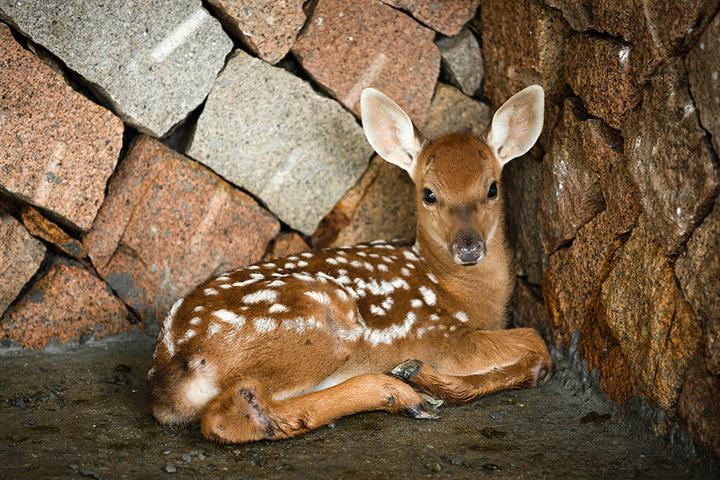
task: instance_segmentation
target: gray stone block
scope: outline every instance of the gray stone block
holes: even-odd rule
[[[262,200],[278,216],[292,227],[307,234],[312,233],[323,217],[359,178],[368,165],[371,149],[365,140],[361,127],[352,115],[333,100],[317,94],[309,84],[280,68],[271,66],[238,50],[216,81],[198,123],[188,154],[237,185],[247,189]]]
[[[0,18],[12,24],[21,32],[56,55],[71,69],[88,81],[99,95],[127,122],[144,132],[157,137],[162,136],[204,100],[233,45],[218,23],[201,5],[200,0],[145,0],[141,2],[86,0],[66,0],[61,2],[42,0],[0,0]]]
[[[442,69],[452,84],[461,89],[466,95],[471,96],[477,91],[481,84],[484,74],[482,53],[477,40],[469,29],[465,28],[456,36],[442,38],[436,42],[442,57]]]

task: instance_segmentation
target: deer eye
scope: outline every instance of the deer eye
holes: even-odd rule
[[[423,192],[423,200],[425,204],[432,204],[436,203],[437,200],[434,193],[429,189],[424,187]]]
[[[490,199],[493,199],[497,197],[497,187],[496,182],[492,182],[492,183],[489,188],[487,197]]]

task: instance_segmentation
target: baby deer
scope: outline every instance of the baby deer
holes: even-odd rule
[[[206,281],[173,306],[163,323],[149,376],[155,418],[164,423],[200,421],[202,433],[209,439],[231,443],[293,437],[350,414],[377,409],[419,418],[436,418],[436,409],[443,402],[459,404],[498,390],[534,386],[548,379],[552,361],[541,337],[532,329],[503,330],[512,284],[504,232],[501,172],[505,163],[527,152],[539,137],[543,121],[543,88],[532,85],[513,96],[496,112],[485,141],[466,134],[450,134],[434,141],[425,140],[402,109],[376,89],[364,89],[361,99],[362,122],[368,141],[381,157],[407,171],[415,183],[418,218],[416,244],[410,248],[383,241],[302,254],[243,268]]]

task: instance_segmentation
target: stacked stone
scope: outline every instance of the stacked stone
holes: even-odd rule
[[[590,369],[598,372],[601,388],[620,404],[636,397],[662,413],[658,428],[667,431],[676,421],[688,429],[691,435],[720,455],[720,171],[719,159],[720,119],[720,19],[717,0],[674,2],[539,0],[504,1],[486,0],[474,25],[481,30],[485,70],[484,92],[496,108],[520,87],[535,82],[546,87],[546,123],[538,148],[510,164],[505,175],[510,240],[515,250],[518,280],[513,307],[519,322],[543,329],[557,346],[568,348],[579,334],[579,354]]]
[[[483,79],[479,41],[464,25],[474,17],[479,1],[451,0],[440,10],[431,2],[321,0],[310,10],[303,10],[304,1],[212,1],[143,2],[129,10],[120,2],[73,0],[57,5],[37,0],[0,0],[0,253],[0,342],[10,347],[43,348],[59,343],[80,343],[134,329],[153,328],[176,299],[210,276],[258,261],[303,252],[313,246],[348,244],[380,238],[414,238],[414,188],[406,173],[374,157],[359,124],[359,94],[370,85],[398,99],[430,137],[465,128],[480,133],[490,120],[490,107],[472,98]],[[458,88],[438,83],[442,62],[442,77]]]

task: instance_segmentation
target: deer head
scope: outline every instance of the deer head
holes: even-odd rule
[[[491,242],[498,241],[497,231],[502,230],[503,215],[501,175],[504,164],[528,151],[538,139],[543,123],[544,90],[540,86],[532,85],[517,93],[498,109],[493,118],[489,131],[483,140],[467,134],[451,134],[432,141],[425,138],[413,124],[408,115],[392,100],[377,90],[368,87],[361,94],[361,110],[363,127],[369,143],[381,157],[407,171],[415,184],[418,223],[417,236],[423,247],[442,252],[457,265],[474,266],[484,258]]]

